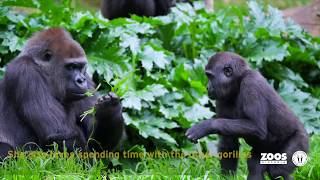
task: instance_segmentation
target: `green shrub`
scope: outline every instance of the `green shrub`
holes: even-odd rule
[[[124,115],[131,144],[147,144],[151,148],[159,148],[166,147],[187,149],[194,146],[184,138],[184,131],[193,123],[213,116],[215,114],[209,109],[215,104],[207,98],[206,89],[207,80],[204,74],[204,67],[209,56],[218,51],[233,51],[245,57],[253,67],[261,71],[270,81],[305,125],[309,133],[320,133],[320,112],[319,104],[320,90],[319,86],[320,64],[320,39],[311,36],[291,21],[285,21],[278,10],[270,6],[266,8],[266,12],[255,2],[248,2],[250,10],[246,15],[235,6],[212,13],[206,13],[201,3],[195,3],[194,8],[189,4],[178,4],[168,16],[149,18],[134,16],[130,19],[121,18],[110,21],[105,19],[99,14],[93,14],[89,12],[79,12],[72,8],[69,0],[57,5],[54,0],[5,0],[0,3],[0,63],[2,67],[18,54],[26,40],[35,32],[45,28],[61,26],[68,30],[73,36],[84,48],[90,62],[89,70],[95,81],[101,84],[99,92],[113,91],[123,98]],[[0,69],[0,77],[3,76],[3,69]]]

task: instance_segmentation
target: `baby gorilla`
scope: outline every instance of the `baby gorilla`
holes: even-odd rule
[[[281,98],[260,73],[250,68],[241,56],[228,52],[220,52],[210,58],[205,70],[207,76],[209,80],[207,88],[209,97],[216,100],[216,109],[217,117],[207,120],[195,125],[186,131],[187,138],[194,142],[201,138],[210,134],[220,134],[219,152],[231,152],[239,150],[239,145],[238,138],[244,138],[247,143],[252,147],[251,153],[252,157],[248,159],[248,168],[249,172],[248,179],[257,180],[264,179],[263,173],[267,171],[272,180],[281,176],[285,179],[292,179],[290,175],[293,171],[295,167],[291,160],[294,152],[299,151],[307,152],[309,147],[308,136],[302,124]],[[261,153],[287,153],[287,164],[281,165],[260,165]],[[220,162],[223,173],[235,173],[237,166],[237,158],[222,158]]]

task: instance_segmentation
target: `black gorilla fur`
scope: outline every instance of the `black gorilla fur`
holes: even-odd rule
[[[9,150],[13,150],[16,148],[22,148],[26,143],[33,142],[37,144],[44,149],[54,142],[58,143],[60,147],[66,146],[70,152],[75,148],[80,148],[83,150],[112,150],[116,147],[120,140],[123,132],[124,124],[121,105],[119,100],[115,94],[109,93],[98,100],[96,96],[89,97],[85,95],[86,91],[94,89],[94,84],[87,74],[86,69],[87,60],[84,52],[80,45],[65,31],[59,28],[53,28],[36,33],[29,41],[20,55],[8,64],[4,77],[0,82],[0,152],[1,157],[6,156]],[[81,115],[95,105],[96,110],[95,117],[87,116],[81,121]],[[89,135],[99,143],[88,142]],[[94,126],[94,118],[96,122]]]
[[[282,176],[286,179],[291,179],[290,175],[293,171],[295,167],[291,160],[293,153],[299,150],[307,152],[309,147],[308,140],[308,136],[302,124],[281,98],[260,73],[249,68],[244,59],[238,55],[227,52],[221,52],[210,58],[205,70],[209,80],[208,85],[208,94],[211,99],[216,99],[216,118],[207,120],[195,125],[186,131],[186,135],[190,140],[195,142],[200,138],[212,134],[220,134],[219,152],[231,152],[239,150],[239,145],[238,138],[241,137],[252,147],[251,153],[252,157],[248,159],[248,166],[249,172],[248,179],[257,180],[264,179],[263,174],[266,170],[272,179]],[[261,153],[287,153],[287,164],[283,165],[260,165]],[[222,158],[220,162],[223,173],[230,172],[235,173],[237,166],[237,159],[233,158]]]
[[[112,19],[120,17],[129,17],[131,13],[132,14],[135,14],[141,16],[154,16],[165,15],[169,13],[171,7],[175,5],[176,0],[102,0],[101,7],[101,11],[104,17],[110,19]],[[187,0],[180,0],[176,2],[190,2]]]

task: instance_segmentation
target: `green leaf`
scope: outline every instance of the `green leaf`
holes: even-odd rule
[[[152,121],[148,121],[148,124],[162,129],[170,129],[177,128],[178,126],[176,122],[164,119],[165,118],[153,118],[153,120]]]
[[[135,109],[140,111],[142,107],[141,102],[141,98],[137,97],[135,92],[132,92],[130,91],[128,92],[123,96],[124,100],[122,102],[122,106],[128,108]]]
[[[12,32],[6,32],[2,34],[1,33],[0,38],[3,40],[1,45],[9,48],[10,52],[12,52],[21,51],[23,46],[25,42],[25,40],[24,38],[20,38],[17,36]]]
[[[123,97],[124,99],[122,103],[123,103],[123,107],[139,110],[141,110],[142,106],[142,100],[146,101],[147,102],[151,102],[156,101],[154,100],[158,97],[164,96],[163,95],[168,92],[167,89],[165,89],[163,85],[157,84],[152,84],[154,85],[149,85],[144,88],[145,89],[133,91],[128,91]]]
[[[163,106],[160,106],[159,108],[159,112],[163,114],[166,119],[171,119],[179,117],[180,112],[175,109],[171,108],[167,108]]]
[[[280,43],[275,41],[272,41],[268,40],[270,41],[265,41],[260,44],[254,49],[251,52],[248,56],[249,59],[257,64],[257,66],[261,66],[263,61],[282,61],[285,57],[289,55],[289,53],[287,49],[288,48],[288,44],[287,43],[283,44]]]
[[[259,27],[260,26],[264,27],[265,25],[265,14],[262,9],[260,5],[255,1],[250,1],[249,0],[248,5],[250,9],[250,16],[253,17],[256,25],[257,26]]]
[[[159,129],[155,128],[150,128],[147,124],[143,124],[139,126],[139,133],[142,137],[146,138],[151,137],[153,137],[157,139],[161,139],[168,142],[173,144],[177,144],[177,143],[173,137],[172,137],[167,133]]]
[[[124,34],[121,38],[122,43],[121,41],[120,45],[124,48],[125,48],[129,47],[134,56],[137,54],[140,47],[140,39],[136,36],[138,35],[133,34],[129,35],[130,34]]]
[[[178,127],[178,125],[174,122],[166,120],[162,118],[157,117],[151,114],[149,113],[151,112],[146,111],[146,113],[139,119],[132,117],[125,113],[123,114],[126,124],[135,126],[139,131],[139,133],[142,137],[147,138],[152,137],[157,139],[161,139],[165,141],[173,144],[177,144],[177,143],[174,138],[164,131],[161,129],[170,129]]]
[[[166,58],[166,56],[164,52],[162,51],[158,51],[151,47],[151,46],[148,45],[144,47],[143,50],[140,54],[140,57],[139,55],[142,64],[142,68],[143,66],[147,71],[151,71],[152,70],[154,66],[153,67],[154,63],[158,68],[163,69],[165,69],[165,66],[170,63],[169,62]]]
[[[133,69],[133,67],[128,63],[129,59],[124,53],[124,50],[118,47],[114,46],[113,47],[107,48],[103,51],[97,51],[98,49],[93,50],[88,53],[88,58],[91,62],[91,66],[93,70],[93,71],[97,71],[97,73],[103,75],[105,80],[109,83],[115,76],[119,77],[123,77],[128,73],[125,73]],[[103,47],[98,47],[101,48],[105,48]]]
[[[149,85],[145,87],[143,91],[146,92],[150,92],[152,93],[154,97],[160,97],[167,93],[168,91],[163,85],[159,84],[151,84],[153,85]]]
[[[0,68],[0,79],[2,79],[4,75],[5,71],[4,68]],[[0,62],[1,62],[1,61],[0,60]]]
[[[184,115],[186,119],[190,120],[192,122],[196,122],[203,119],[208,119],[213,117],[214,113],[210,111],[210,109],[198,104],[194,104],[192,107],[187,110],[186,111],[185,115]]]
[[[304,87],[308,87],[308,85],[302,78],[299,74],[295,74],[292,70],[278,63],[269,63],[268,65],[264,66],[264,69],[269,76],[273,79],[275,79],[279,81],[283,81],[285,80],[293,82],[295,85],[296,86],[300,88]]]
[[[270,35],[271,34],[274,36],[280,36],[280,33],[286,31],[286,25],[281,11],[269,5],[268,8],[268,13],[267,11],[268,17],[268,22],[267,26],[270,31]]]
[[[248,3],[250,10],[250,17],[252,17],[254,22],[254,25],[255,29],[265,30],[264,32],[269,35],[276,37],[280,37],[281,32],[287,31],[286,30],[286,24],[283,18],[282,12],[277,9],[272,7],[273,6],[268,6],[268,10],[267,13],[264,13],[262,7],[264,7],[260,5],[255,1],[251,1]]]

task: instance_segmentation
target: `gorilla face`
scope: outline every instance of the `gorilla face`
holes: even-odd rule
[[[207,87],[209,96],[211,99],[217,99],[222,98],[231,94],[232,90],[233,72],[233,68],[228,64],[227,64],[223,66],[218,65],[218,66],[211,67],[207,67],[205,72],[209,80],[208,83]]]
[[[52,79],[53,85],[56,90],[59,97],[64,97],[64,100],[71,101],[79,100],[86,97],[85,93],[89,90],[86,71],[87,60],[84,54],[83,50],[78,43],[69,39],[64,42],[58,47],[52,46],[48,46],[45,54],[42,59],[45,63],[48,72],[53,75],[54,79]],[[53,44],[57,44],[54,41]]]
[[[89,90],[87,81],[86,72],[86,63],[85,59],[81,58],[76,58],[69,61],[71,62],[65,63],[64,69],[65,67],[65,73],[67,77],[66,91],[66,95],[67,99],[74,100],[82,99],[82,98],[86,97],[85,93]]]
[[[84,51],[80,45],[75,41],[71,37],[67,32],[62,32],[51,35],[50,39],[46,39],[46,36],[42,36],[40,41],[37,37],[30,40],[27,52],[29,54],[35,59],[35,63],[40,67],[43,74],[46,79],[47,84],[56,98],[62,101],[72,101],[79,100],[86,97],[85,93],[89,90],[89,87],[87,81],[86,67],[87,61]],[[63,36],[60,34],[63,33]],[[34,43],[36,40],[36,44]]]
[[[246,68],[245,66],[245,62],[239,60],[234,58],[235,56],[231,53],[229,53],[229,56],[225,54],[221,58],[221,53],[217,53],[217,54],[211,57],[205,69],[205,72],[207,76],[209,81],[207,86],[208,94],[211,99],[227,99],[231,98],[238,93],[239,89],[240,82],[240,78]]]

